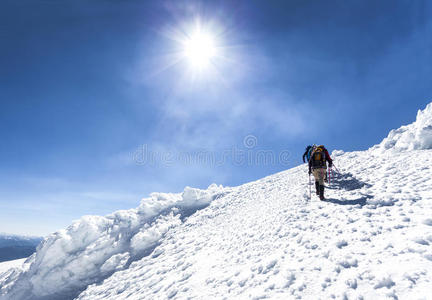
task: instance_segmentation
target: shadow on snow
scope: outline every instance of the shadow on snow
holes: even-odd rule
[[[345,173],[341,174],[341,173],[334,172],[332,177],[331,180],[331,185],[328,189],[341,189],[345,190],[350,191],[363,188],[364,187],[371,187],[371,184],[361,181],[356,178],[350,173]]]
[[[373,198],[373,196],[369,195],[364,195],[364,197],[361,197],[357,199],[349,200],[341,200],[330,198],[322,200],[323,201],[332,203],[340,205],[358,205],[363,206],[367,204],[367,200],[371,198]]]
[[[350,173],[342,173],[334,172],[331,181],[331,185],[326,188],[333,190],[342,190],[351,191],[363,188],[364,187],[368,188],[372,185],[357,179]],[[363,194],[361,193],[362,197],[356,199],[348,200],[340,200],[331,198],[323,200],[324,201],[340,205],[358,205],[363,206],[367,204],[367,200],[374,197],[371,195]]]

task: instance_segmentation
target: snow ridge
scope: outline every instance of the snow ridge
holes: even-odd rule
[[[24,264],[24,268],[17,268],[0,275],[0,299],[72,299],[82,290],[90,284],[99,282],[113,273],[127,267],[130,263],[143,257],[151,252],[166,232],[182,223],[183,219],[197,210],[205,207],[212,201],[228,192],[228,189],[213,184],[207,190],[203,190],[186,187],[182,194],[153,193],[150,198],[143,199],[139,207],[135,209],[118,211],[108,216],[85,216],[75,222],[65,230],[61,230],[49,236],[38,246],[35,254],[28,258]]]
[[[411,124],[403,126],[398,129],[392,130],[386,138],[378,145],[371,148],[373,150],[381,152],[388,150],[402,151],[432,149],[432,103],[429,103],[424,110],[419,110],[417,114],[416,121]]]

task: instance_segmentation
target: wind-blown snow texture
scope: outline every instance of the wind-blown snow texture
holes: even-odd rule
[[[333,157],[340,171],[326,192],[328,199],[323,203],[314,196],[310,201],[307,170],[304,165],[234,188],[224,188],[213,185],[207,190],[186,188],[183,194],[153,194],[136,209],[120,211],[106,217],[86,216],[66,229],[48,237],[20,269],[12,269],[0,275],[1,299],[125,299],[129,297],[133,299],[259,299],[263,298],[280,299],[306,298],[375,299],[379,298],[422,299],[429,297],[432,284],[432,155],[429,126],[432,118],[432,104],[419,114],[416,122],[392,132],[383,142],[367,151],[347,153],[334,150]]]
[[[0,275],[0,299],[72,299],[90,284],[99,282],[113,273],[127,267],[132,261],[137,260],[150,253],[168,230],[180,224],[183,219],[197,210],[206,206],[213,200],[224,195],[225,191],[221,186],[212,185],[206,190],[202,190],[186,187],[182,194],[153,193],[150,198],[142,200],[141,205],[135,209],[118,211],[105,217],[97,216],[84,216],[66,229],[55,233],[45,239],[37,248],[37,252],[25,261],[23,269],[14,269]]]
[[[389,133],[388,137],[383,140],[381,144],[377,145],[372,149],[382,152],[389,149],[398,151],[403,150],[411,150],[432,149],[432,102],[422,111],[418,110],[416,122],[409,125],[400,127],[399,129],[393,130]]]

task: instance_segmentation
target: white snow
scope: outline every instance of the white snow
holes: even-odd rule
[[[373,147],[374,150],[382,152],[390,149],[399,151],[402,150],[413,150],[432,149],[432,102],[423,110],[419,110],[417,114],[416,122],[409,125],[403,126],[398,129],[392,130],[389,134],[380,144]]]
[[[26,258],[22,259],[12,260],[10,261],[0,262],[0,274],[1,274],[7,271],[12,268],[20,268],[23,264],[26,259]]]
[[[399,135],[392,134],[380,144],[367,151],[351,152],[333,151],[336,166],[341,173],[335,172],[332,185],[326,190],[327,200],[322,202],[314,194],[309,201],[307,166],[303,165],[238,187],[224,188],[213,185],[206,190],[188,188],[181,194],[153,194],[136,209],[116,212],[106,217],[86,216],[69,227],[48,237],[21,269],[12,269],[0,275],[0,299],[265,299],[388,299],[426,299],[430,297],[432,282],[432,151],[428,145],[428,120],[432,119],[432,106],[428,105],[427,109],[419,114],[416,122],[403,128]]]
[[[342,154],[335,162],[342,174],[336,174],[334,185],[327,190],[328,202],[320,202],[315,196],[308,202],[307,169],[302,166],[232,189],[231,193],[213,202],[209,207],[196,213],[185,222],[169,231],[158,247],[156,257],[150,255],[130,265],[128,269],[114,274],[100,285],[91,285],[77,299],[124,299],[131,295],[139,299],[184,299],[188,297],[200,299],[262,299],[293,299],[297,298],[316,299],[344,298],[385,299],[389,297],[404,299],[420,299],[429,297],[432,280],[432,226],[428,225],[432,210],[431,175],[432,151],[417,150],[393,155],[377,155],[369,151]]]
[[[153,193],[150,198],[143,199],[140,206],[135,209],[118,211],[105,217],[99,216],[84,216],[66,229],[55,233],[47,237],[38,247],[36,252],[27,261],[28,268],[24,271],[16,268],[5,277],[0,277],[0,299],[66,299],[75,297],[76,293],[92,283],[99,282],[113,273],[126,267],[133,261],[141,258],[153,249],[168,230],[181,224],[181,219],[207,205],[213,200],[225,194],[225,188],[212,184],[207,190],[203,190],[186,187],[182,194]]]

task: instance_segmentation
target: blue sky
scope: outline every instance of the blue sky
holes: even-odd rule
[[[299,164],[305,145],[322,142],[328,149],[363,150],[381,141],[391,129],[414,121],[416,112],[432,100],[432,3],[428,1],[116,1],[91,1],[3,0],[0,11],[0,232],[43,235],[64,227],[85,214],[105,215],[116,210],[135,207],[153,191],[180,192],[186,185],[203,188],[214,182],[231,186],[254,180]],[[219,53],[207,70],[195,72],[185,59],[175,60],[182,48],[176,37],[187,35],[197,21],[214,36]],[[277,158],[284,153],[284,160],[276,159],[275,163],[256,160],[259,151],[271,151]],[[244,147],[245,138],[253,144],[251,148]]]

